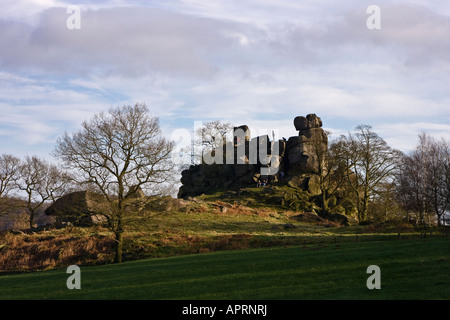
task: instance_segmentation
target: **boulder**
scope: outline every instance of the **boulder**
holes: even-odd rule
[[[290,218],[300,222],[315,223],[321,223],[325,221],[325,220],[316,214],[314,213],[305,212],[292,217]]]
[[[289,178],[287,182],[289,186],[302,189],[302,190],[307,191],[312,195],[317,195],[321,194],[320,183],[320,177],[314,174],[302,174],[300,175],[296,175]]]
[[[133,199],[140,199],[145,198],[145,195],[141,187],[139,186],[131,186],[126,196],[127,200],[128,198]]]
[[[313,128],[318,128],[322,127],[322,120],[314,114],[308,114],[306,117],[302,116],[297,116],[294,120],[294,125],[297,131]]]
[[[251,140],[249,144],[248,155],[251,164],[261,164],[261,156],[270,155],[271,153],[272,146],[268,135],[267,135],[256,137],[252,139]],[[263,162],[265,162],[264,159]]]
[[[52,205],[45,210],[45,214],[49,216],[54,216],[56,220],[55,224],[60,226],[68,223],[79,226],[91,226],[95,224],[100,223],[105,220],[101,213],[108,213],[110,209],[109,205],[103,195],[89,191],[81,191],[68,194],[55,201]]]
[[[307,182],[307,191],[312,195],[320,195],[322,192],[320,188],[320,178],[318,175],[314,175],[314,174],[310,176]]]
[[[294,175],[313,171],[313,167],[308,170],[307,166],[310,155],[306,154],[304,149],[305,149],[300,137],[291,137],[287,142],[287,151],[285,156],[286,160],[289,170]]]
[[[282,140],[277,140],[279,141],[274,142],[272,146],[272,154],[276,154],[281,157],[283,157],[285,153],[286,149],[286,141]]]
[[[349,224],[349,219],[344,215],[336,213],[334,213],[319,211],[318,214],[322,218],[333,222],[344,226],[348,226]]]
[[[250,141],[251,137],[251,133],[249,127],[246,125],[240,125],[242,126],[235,127],[233,128],[233,132],[235,144],[239,144],[244,142],[245,141]]]
[[[317,173],[319,169],[319,155],[327,151],[328,139],[325,131],[321,128],[322,124],[321,119],[314,114],[310,114],[305,117],[299,116],[294,119],[294,124],[296,129],[300,134],[296,137],[290,137],[286,145],[287,164],[293,174],[310,173]]]

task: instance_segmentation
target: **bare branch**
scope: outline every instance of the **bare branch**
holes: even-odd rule
[[[173,166],[170,155],[174,147],[173,143],[161,137],[161,132],[158,119],[150,116],[148,107],[143,104],[135,104],[137,105],[111,108],[108,113],[102,113],[95,115],[91,121],[83,123],[83,127],[81,131],[71,135],[66,134],[58,140],[55,155],[63,161],[67,167],[77,172],[79,182],[94,186],[97,191],[104,195],[110,209],[101,213],[106,219],[111,230],[115,233],[117,242],[116,261],[121,261],[121,235],[125,226],[129,222],[131,213],[139,211],[140,205],[133,195],[139,190],[145,190],[147,198],[161,190],[160,185],[169,182],[172,177]]]

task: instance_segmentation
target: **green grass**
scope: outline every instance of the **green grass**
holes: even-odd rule
[[[69,275],[62,270],[0,276],[0,299],[155,299],[174,300],[207,299],[211,300],[246,299],[402,299],[450,299],[450,240],[446,238],[429,238],[418,240],[403,240],[333,243],[215,252],[211,253],[132,261],[116,265],[81,267],[81,290],[67,290],[66,281]],[[366,288],[367,267],[374,264],[381,268],[381,290],[370,290]]]

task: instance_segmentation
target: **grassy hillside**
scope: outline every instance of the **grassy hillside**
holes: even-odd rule
[[[81,290],[67,290],[66,281],[69,275],[63,270],[0,276],[0,299],[186,299],[390,299],[450,299],[450,240],[446,238],[430,238],[419,240],[404,240],[334,243],[229,251],[127,262],[119,265],[81,267]],[[366,288],[367,267],[374,264],[381,268],[381,290],[370,290]]]
[[[314,214],[295,210],[278,202],[283,197],[289,198],[290,189],[250,188],[240,194],[233,192],[216,193],[189,200],[168,199],[153,204],[135,224],[128,227],[124,235],[124,261],[229,250],[298,245],[334,243],[338,244],[356,242],[420,238],[424,236],[424,230],[417,230],[410,225],[399,223],[342,226],[334,222],[323,219]],[[112,233],[100,226],[90,228],[70,227],[59,229],[50,229],[37,232],[8,232],[0,234],[0,272],[16,272],[46,270],[66,267],[73,264],[81,266],[106,264],[112,262],[114,241]],[[444,235],[445,229],[427,229],[426,235]]]

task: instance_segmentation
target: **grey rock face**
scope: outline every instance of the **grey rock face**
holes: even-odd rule
[[[322,128],[322,120],[314,114],[309,114],[305,117],[300,115],[294,119],[294,125],[299,134],[286,140],[271,141],[268,135],[252,138],[248,126],[244,125],[234,128],[234,140],[228,144],[223,154],[230,154],[230,145],[232,154],[228,159],[234,159],[234,163],[206,165],[208,164],[193,165],[187,170],[183,171],[181,180],[182,184],[177,197],[197,196],[219,188],[229,188],[254,185],[259,180],[266,180],[270,183],[282,180],[287,182],[293,178],[308,174],[308,181],[316,181],[311,175],[318,173],[319,163],[318,154],[327,151],[327,136]],[[313,193],[318,193],[315,187],[313,191],[305,182],[306,189]]]

